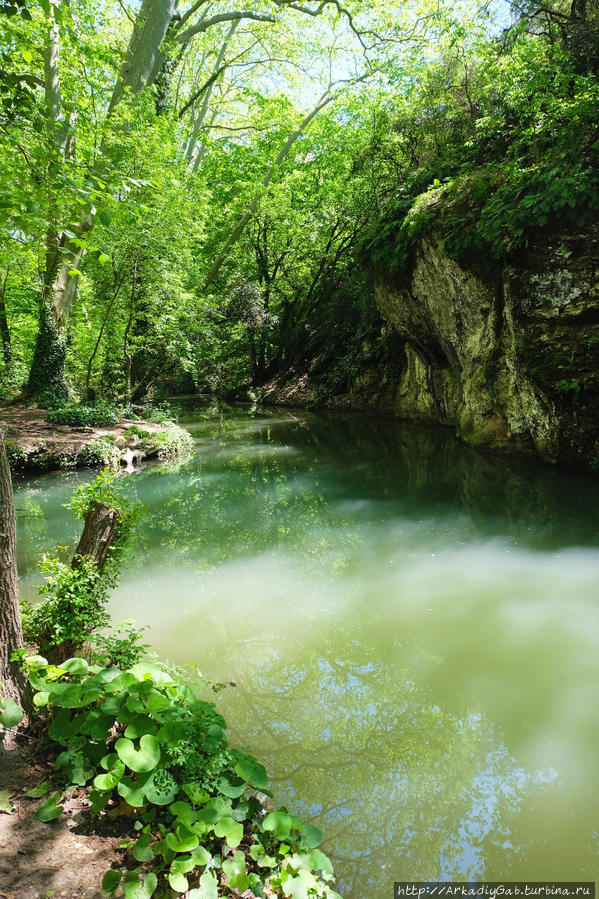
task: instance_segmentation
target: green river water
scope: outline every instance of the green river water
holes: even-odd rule
[[[131,559],[111,602],[111,614],[150,625],[149,640],[158,653],[180,663],[195,663],[211,681],[236,681],[215,699],[230,725],[232,743],[247,747],[267,765],[277,799],[322,828],[344,899],[391,899],[393,880],[479,879],[494,880],[594,880],[599,870],[599,479],[485,457],[462,446],[446,431],[363,417],[280,411],[255,415],[240,411],[186,411],[181,420],[197,440],[193,458],[174,467],[150,466],[122,480],[123,489],[146,506]],[[63,507],[76,483],[92,479],[93,472],[69,472],[15,479],[23,592],[34,593],[35,563],[41,552],[74,539],[80,527]]]

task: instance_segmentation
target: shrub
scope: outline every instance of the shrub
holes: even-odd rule
[[[87,426],[109,426],[117,424],[121,418],[120,412],[114,406],[101,402],[91,406],[72,402],[49,410],[48,415],[49,420],[57,424],[82,427]]]
[[[133,620],[125,620],[112,627],[104,633],[95,634],[93,641],[94,646],[92,655],[95,662],[106,667],[130,668],[144,657],[151,646],[140,641],[147,627],[137,627]]]
[[[252,756],[227,747],[225,722],[212,705],[197,698],[191,689],[160,669],[141,663],[127,670],[91,665],[81,658],[71,658],[57,668],[38,656],[26,660],[29,680],[35,692],[33,702],[46,725],[49,739],[60,747],[55,770],[66,789],[90,785],[90,810],[97,815],[115,804],[132,817],[132,838],[128,843],[128,871],[108,870],[103,879],[103,891],[113,896],[122,881],[125,896],[152,896],[157,889],[192,896],[217,896],[219,886],[229,892],[251,890],[255,897],[276,896],[340,899],[331,887],[332,867],[328,858],[317,849],[322,834],[283,808],[268,812],[262,800],[268,785],[265,769]],[[44,822],[60,816],[62,790],[58,790],[43,802],[36,815]]]
[[[73,653],[94,634],[109,624],[109,617],[105,609],[108,598],[108,590],[116,584],[129,534],[139,515],[139,507],[118,496],[113,487],[116,474],[104,470],[90,485],[83,485],[75,490],[70,507],[76,518],[84,519],[93,503],[98,502],[117,511],[118,517],[115,534],[103,567],[99,569],[86,558],[81,559],[75,567],[55,557],[44,557],[39,567],[46,576],[46,581],[38,589],[44,600],[34,606],[26,602],[21,605],[25,638],[38,646],[41,651],[54,657]]]

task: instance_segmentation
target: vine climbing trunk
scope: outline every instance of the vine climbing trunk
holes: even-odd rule
[[[52,227],[48,232],[44,286],[40,302],[39,327],[26,393],[34,396],[47,391],[60,398],[69,395],[65,372],[67,323],[70,311],[77,294],[78,274],[85,250],[76,244],[90,232],[94,225],[94,210],[83,216],[80,221],[69,223],[59,235]],[[156,74],[162,46],[168,27],[176,11],[176,0],[143,0],[109,104],[108,119],[127,93],[136,94],[151,83]],[[62,117],[59,68],[60,35],[51,6],[45,60],[45,79],[46,113],[55,141],[56,160],[60,165],[68,155],[67,130]],[[91,173],[91,178],[100,177],[101,169]]]
[[[12,652],[23,647],[23,638],[19,607],[18,582],[16,555],[16,528],[14,503],[11,476],[2,432],[0,430],[0,686],[3,697],[11,699],[19,705],[23,705],[26,698],[25,682],[17,663],[11,661]]]

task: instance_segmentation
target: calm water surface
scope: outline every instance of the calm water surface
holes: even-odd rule
[[[335,861],[339,890],[346,899],[391,899],[393,880],[462,879],[594,880],[599,872],[599,481],[484,457],[457,444],[447,432],[363,418],[285,412],[253,415],[242,409],[224,414],[214,411],[185,412],[182,419],[197,441],[194,458],[173,468],[153,467],[123,479],[123,488],[147,507],[138,531],[136,553],[111,601],[112,616],[150,624],[150,641],[160,654],[180,663],[196,662],[206,678],[237,683],[219,694],[217,705],[230,724],[232,743],[248,747],[267,764],[278,800],[319,825],[325,834],[324,847]],[[78,526],[63,507],[74,485],[93,477],[90,472],[45,475],[16,481],[20,547],[25,590],[32,591],[38,554],[75,538]]]

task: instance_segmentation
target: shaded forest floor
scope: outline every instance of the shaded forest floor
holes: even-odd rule
[[[113,834],[119,822],[111,822],[112,835],[97,834],[98,820],[94,819],[96,833],[86,820],[87,799],[84,789],[68,795],[64,803],[65,813],[55,821],[43,823],[36,819],[35,812],[44,799],[36,800],[24,797],[26,792],[49,778],[52,768],[33,756],[30,747],[20,745],[6,750],[0,757],[0,792],[7,789],[14,812],[0,814],[0,899],[78,899],[82,897],[97,899],[102,896],[101,884],[103,875],[119,857],[119,837]]]

